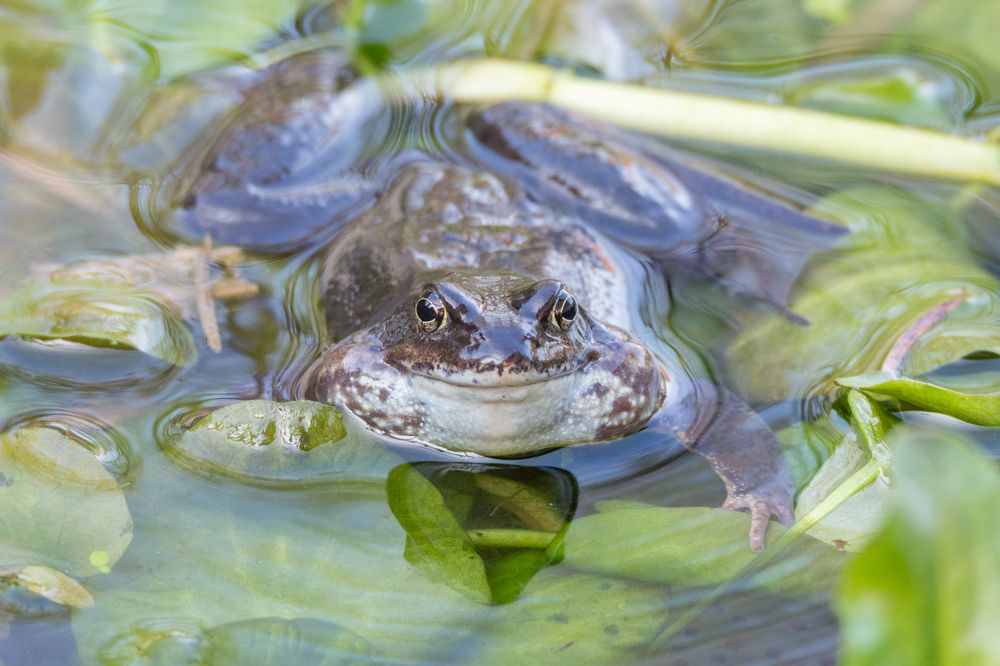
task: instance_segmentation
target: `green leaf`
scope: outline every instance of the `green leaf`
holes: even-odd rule
[[[864,390],[867,393],[895,398],[915,408],[948,415],[973,424],[985,426],[1000,426],[1000,393],[982,394],[973,394],[949,389],[924,381],[897,376],[889,373],[877,372],[841,378],[836,381],[842,386]]]
[[[856,550],[865,544],[880,527],[885,515],[886,499],[890,491],[888,467],[892,460],[892,454],[885,441],[888,431],[898,421],[877,404],[858,391],[848,391],[847,402],[851,415],[852,432],[843,438],[799,495],[795,509],[797,520],[805,517],[864,469],[871,469],[870,481],[854,491],[830,511],[821,517],[808,531],[811,536],[846,550]]]
[[[81,444],[53,429],[25,427],[0,436],[0,506],[4,507],[0,514],[0,563],[45,566],[75,577],[90,576],[108,571],[119,559],[132,539],[132,525],[128,507],[115,479],[92,453]]]
[[[848,666],[856,664],[1000,664],[1000,575],[1000,530],[996,530],[996,511],[1000,504],[1000,475],[992,463],[961,438],[950,434],[909,430],[891,439],[897,456],[889,516],[880,534],[846,569],[835,604],[843,632],[842,662]]]
[[[441,494],[432,483],[411,465],[401,465],[390,473],[387,483],[389,505],[400,524],[407,532],[405,551],[406,560],[422,571],[431,579],[445,584],[484,604],[492,602],[492,595],[483,560],[477,552],[465,531],[447,507]]]
[[[580,570],[642,581],[700,586],[717,585],[734,579],[758,556],[747,547],[749,516],[738,512],[697,507],[675,508],[630,508],[606,510],[574,521],[565,540],[565,562]],[[811,593],[828,585],[843,562],[843,555],[828,546],[810,538],[803,538],[792,545],[779,561],[755,576],[748,584],[795,593]],[[770,523],[766,543],[771,544],[786,530],[782,525]]]
[[[191,333],[175,314],[144,292],[115,286],[65,285],[30,283],[5,296],[0,302],[0,336],[17,336],[42,339],[61,339],[93,345],[136,349],[175,365],[185,366],[193,364],[197,356],[196,346]]]
[[[268,484],[297,484],[326,480],[365,466],[381,451],[375,446],[357,446],[350,442],[340,443],[347,435],[340,410],[332,406],[309,401],[297,401],[282,403],[265,400],[249,400],[226,405],[200,418],[188,429],[177,429],[165,443],[165,451],[182,466],[202,474],[231,476],[246,482]]]
[[[859,440],[865,445],[869,456],[884,464],[890,463],[893,455],[885,442],[891,428],[899,421],[877,403],[871,400],[859,392],[853,391],[848,391],[847,400],[852,418],[851,424]]]
[[[560,575],[550,569],[531,582],[523,596],[513,604],[493,607],[469,653],[475,655],[475,663],[489,664],[539,663],[549,665],[618,664],[626,662],[649,640],[666,615],[667,599],[665,590],[654,586],[636,584],[610,578],[582,575]]]

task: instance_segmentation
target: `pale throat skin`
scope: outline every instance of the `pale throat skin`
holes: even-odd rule
[[[604,240],[584,226],[530,205],[511,185],[487,173],[433,164],[418,164],[405,171],[370,213],[342,233],[329,257],[326,270],[328,326],[336,333],[346,319],[367,324],[329,349],[313,381],[318,399],[344,406],[376,430],[395,437],[410,438],[449,450],[492,457],[520,457],[571,444],[616,439],[641,429],[662,404],[667,384],[651,352],[622,328],[601,321],[587,305],[598,295],[597,311],[628,320],[625,291],[610,257],[596,250]],[[440,328],[425,331],[415,309],[418,300],[430,295],[445,313]],[[576,306],[574,319],[562,327],[552,313],[568,296]],[[395,284],[381,294],[381,304],[365,299],[357,284]],[[367,268],[367,279],[357,275],[353,267]],[[563,274],[565,279],[546,278],[546,274]]]

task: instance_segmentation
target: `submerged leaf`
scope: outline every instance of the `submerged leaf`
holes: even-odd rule
[[[550,564],[551,558],[545,550],[514,549],[488,549],[484,552],[480,552],[484,562],[493,601],[498,604],[505,604],[513,602],[519,597],[526,586],[537,573]]]
[[[958,391],[927,382],[880,372],[841,378],[836,381],[842,386],[860,389],[867,393],[891,397],[915,408],[948,415],[973,424],[984,426],[1000,426],[1000,393],[984,394],[976,394]]]
[[[69,340],[97,346],[119,347],[136,349],[175,365],[190,366],[197,357],[196,345],[191,333],[175,314],[142,291],[110,285],[67,285],[30,283],[5,296],[0,302],[0,336],[19,336],[28,338]]]
[[[132,539],[132,525],[128,508],[116,481],[96,457],[79,443],[53,429],[26,427],[0,437],[0,543],[0,562],[50,566],[72,576],[88,576],[107,571],[117,561]],[[99,563],[92,562],[95,551],[103,553]]]
[[[893,439],[897,456],[890,512],[882,531],[846,569],[835,605],[843,627],[843,664],[993,664],[1000,663],[1000,569],[1000,532],[996,528],[996,512],[1000,506],[1000,477],[993,464],[962,439],[952,435],[908,430]]]

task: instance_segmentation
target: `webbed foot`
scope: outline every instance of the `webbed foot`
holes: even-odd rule
[[[766,532],[770,517],[775,516],[782,524],[791,525],[794,521],[790,488],[779,480],[745,493],[729,492],[721,508],[732,510],[750,512],[751,520],[749,535],[749,546],[752,551],[759,552],[764,549]]]

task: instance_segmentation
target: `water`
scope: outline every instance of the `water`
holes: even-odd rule
[[[366,201],[310,184],[351,164],[379,188],[393,165],[421,154],[464,160],[463,108],[427,99],[373,110],[347,138],[316,150],[323,120],[296,130],[314,161],[287,195],[300,203],[302,215],[251,230],[232,224],[216,242],[247,245],[240,276],[260,290],[217,305],[223,351],[212,353],[192,313],[182,329],[163,328],[168,348],[196,351],[189,366],[135,351],[10,337],[0,341],[0,413],[7,433],[38,426],[93,454],[127,505],[125,515],[102,498],[100,513],[77,517],[94,532],[32,545],[37,557],[81,580],[96,604],[71,611],[17,588],[0,589],[0,657],[7,666],[38,663],[227,663],[257,657],[306,662],[310,650],[400,663],[537,662],[832,663],[839,635],[832,609],[828,554],[787,553],[756,578],[743,579],[652,654],[644,648],[659,629],[682,617],[728,578],[629,578],[573,557],[573,546],[588,547],[571,529],[565,562],[557,554],[480,548],[491,584],[514,602],[490,606],[462,574],[424,564],[403,523],[427,509],[410,503],[404,463],[418,461],[464,529],[559,528],[624,500],[668,507],[716,507],[725,491],[706,463],[649,431],[605,446],[560,450],[495,468],[457,465],[452,457],[375,437],[350,417],[337,453],[324,460],[288,456],[233,458],[213,468],[176,454],[175,437],[209,410],[240,400],[302,398],[307,371],[324,344],[316,281],[322,243]],[[544,61],[620,80],[824,109],[974,135],[997,124],[1000,59],[974,25],[991,3],[971,0],[941,19],[941,2],[894,3],[875,0],[854,12],[837,3],[503,2],[439,0],[319,5],[259,0],[248,3],[13,3],[0,9],[0,284],[6,292],[17,288],[35,265],[171,251],[178,243],[200,244],[204,230],[185,216],[182,194],[260,66],[302,51],[332,57],[319,47],[353,48],[364,72],[384,65],[416,66],[485,53]],[[906,307],[933,300],[950,285],[962,284],[979,320],[997,319],[996,190],[920,180],[709,145],[688,146],[780,184],[781,194],[837,216],[847,201],[864,210],[851,251],[833,255],[811,285],[837,284],[828,297],[802,307],[814,326],[804,330],[702,283],[671,285],[671,304],[645,313],[660,335],[683,348],[686,368],[725,379],[753,402],[776,431],[817,417],[812,443],[841,438],[848,428],[829,400],[832,379],[878,355]],[[944,427],[963,432],[1000,458],[997,431],[944,421]],[[983,382],[996,382],[996,361],[965,361],[940,376],[984,373]],[[517,508],[494,487],[510,481],[539,498]],[[105,573],[93,556],[103,538],[125,554]],[[613,555],[648,536],[638,531],[604,548]],[[795,585],[755,583],[784,566]],[[715,547],[745,546],[742,525]],[[908,222],[936,206],[923,232]],[[916,413],[903,416],[918,426],[943,419]],[[20,529],[45,532],[37,517]],[[653,295],[637,275],[637,294]],[[296,617],[328,625],[290,625]],[[809,467],[797,453],[796,475]],[[673,527],[692,541],[699,532]]]

